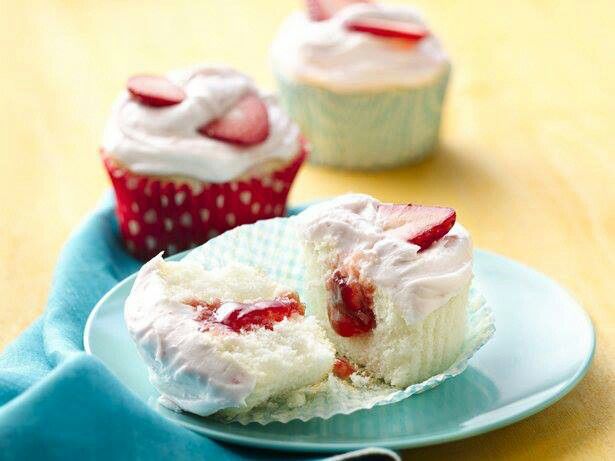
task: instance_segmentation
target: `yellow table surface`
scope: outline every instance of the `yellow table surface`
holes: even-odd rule
[[[379,174],[342,172],[308,166],[302,170],[291,195],[292,203],[352,191],[367,192],[387,201],[441,203],[455,207],[462,222],[471,230],[476,246],[501,253],[537,268],[567,287],[590,313],[598,334],[597,354],[587,377],[564,399],[537,415],[512,426],[468,440],[406,452],[407,459],[467,458],[472,459],[615,459],[615,366],[614,242],[615,226],[615,116],[615,27],[613,2],[531,1],[417,1],[454,58],[454,75],[446,107],[441,149],[422,165]],[[282,18],[299,4],[293,1],[114,1],[3,2],[0,15],[0,275],[0,347],[4,346],[43,311],[56,255],[72,229],[96,203],[108,184],[96,153],[109,108],[129,74],[139,71],[159,72],[205,60],[226,62],[252,75],[266,88],[274,85],[268,65],[268,47]]]

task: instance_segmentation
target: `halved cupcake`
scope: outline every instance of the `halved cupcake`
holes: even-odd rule
[[[148,259],[163,250],[170,254],[195,246],[233,227],[284,214],[288,192],[297,173],[306,156],[298,128],[278,105],[275,98],[259,91],[250,78],[232,69],[216,66],[202,66],[197,68],[173,72],[166,76],[138,75],[129,79],[125,90],[116,102],[105,132],[101,150],[103,160],[115,190],[120,231],[128,250],[139,258]]]
[[[455,360],[461,351],[467,328],[467,308],[469,288],[472,277],[472,245],[468,232],[455,222],[456,214],[452,208],[411,205],[384,204],[367,195],[346,195],[321,205],[313,206],[300,216],[305,246],[306,272],[306,288],[305,301],[309,311],[319,319],[338,352],[365,369],[372,375],[394,386],[403,387],[419,382],[444,370]]]
[[[335,351],[315,317],[304,317],[304,307],[296,293],[274,282],[252,267],[237,264],[206,272],[199,264],[188,262],[165,262],[159,254],[141,268],[125,307],[125,319],[129,331],[149,369],[151,382],[161,394],[161,404],[175,410],[183,410],[204,416],[223,410],[226,415],[235,415],[287,392],[322,381],[333,368]]]

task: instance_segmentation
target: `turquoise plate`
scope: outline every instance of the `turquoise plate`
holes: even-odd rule
[[[101,359],[128,388],[164,416],[195,431],[226,442],[265,448],[297,451],[328,452],[342,451],[370,446],[394,448],[409,448],[461,439],[496,429],[532,415],[558,400],[573,388],[585,374],[593,356],[595,341],[593,327],[587,314],[564,289],[545,276],[529,268],[493,253],[477,250],[475,254],[475,272],[478,285],[492,307],[496,322],[496,334],[472,359],[466,371],[433,389],[400,402],[325,420],[317,419],[301,422],[241,425],[237,423],[224,424],[211,419],[171,412],[157,405],[157,393],[148,380],[146,368],[140,359],[126,329],[123,318],[123,306],[134,280],[134,275],[121,282],[102,298],[90,315],[84,333],[85,350]]]

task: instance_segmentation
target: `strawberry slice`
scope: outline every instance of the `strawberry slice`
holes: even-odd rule
[[[429,35],[429,31],[423,26],[400,21],[382,18],[364,18],[349,22],[345,25],[348,30],[359,32],[368,33],[379,37],[396,38],[402,39],[413,42],[419,41]]]
[[[341,379],[346,379],[350,377],[355,371],[354,367],[350,363],[345,357],[338,357],[334,362],[332,372],[333,370],[334,375]]]
[[[405,205],[391,204],[381,204],[378,209],[378,219],[387,233],[419,246],[424,250],[448,233],[456,221],[456,213],[454,209],[446,207],[427,206],[412,204]]]
[[[133,98],[144,105],[152,107],[163,107],[175,105],[181,103],[186,97],[185,92],[178,86],[164,77],[151,75],[136,75],[129,78],[127,82],[127,89]]]
[[[264,141],[269,136],[269,121],[267,107],[258,95],[250,94],[241,99],[233,108],[221,117],[206,124],[198,129],[200,133],[208,137],[238,145],[247,146],[253,145]]]
[[[333,16],[339,11],[349,5],[357,3],[369,3],[370,0],[305,0],[306,6],[310,19],[314,21],[321,21],[330,19]]]

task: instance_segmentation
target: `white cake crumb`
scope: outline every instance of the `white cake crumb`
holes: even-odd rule
[[[300,390],[290,393],[287,399],[287,404],[289,408],[297,408],[302,406],[305,405],[306,401],[306,397],[304,392]]]
[[[352,383],[355,387],[361,388],[366,387],[370,384],[370,378],[365,376],[363,376],[355,372],[350,377],[350,379]]]

